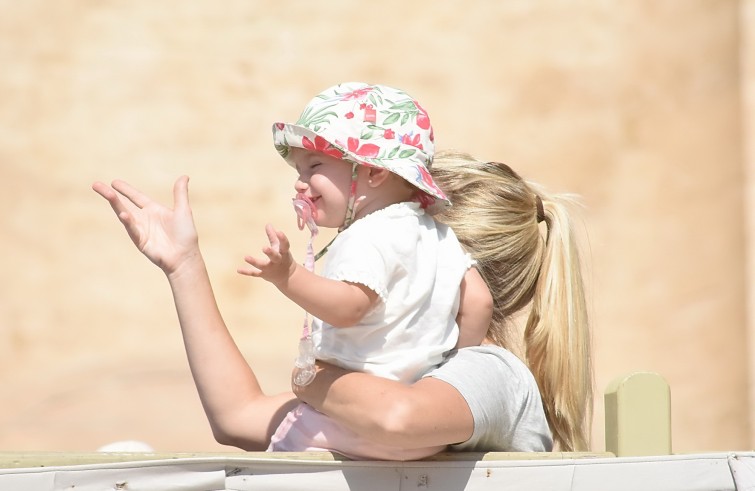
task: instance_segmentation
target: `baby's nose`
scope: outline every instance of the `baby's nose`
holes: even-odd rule
[[[300,177],[295,183],[295,190],[299,193],[304,193],[308,188],[308,184],[304,182],[303,182]]]

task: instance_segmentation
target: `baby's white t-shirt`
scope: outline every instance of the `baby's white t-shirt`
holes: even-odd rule
[[[376,292],[381,300],[356,326],[336,328],[318,319],[313,320],[312,337],[317,358],[349,369],[366,372],[407,383],[413,382],[442,361],[444,355],[455,346],[459,335],[456,321],[459,305],[459,290],[462,278],[474,261],[464,252],[451,228],[437,222],[420,208],[419,204],[403,202],[379,210],[359,219],[338,235],[328,250],[321,275],[331,279],[362,284]]]

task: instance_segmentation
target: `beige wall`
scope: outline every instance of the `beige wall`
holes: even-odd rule
[[[745,184],[745,208],[747,295],[747,314],[749,361],[749,398],[750,430],[750,447],[755,441],[755,419],[753,415],[755,406],[755,30],[751,27],[755,25],[755,0],[746,0],[741,2],[740,26],[741,46],[740,50],[741,64],[741,81],[743,102],[742,107],[744,163],[746,177]]]
[[[166,203],[174,178],[189,173],[195,217],[221,309],[243,350],[269,390],[285,390],[302,314],[268,285],[233,273],[245,253],[261,248],[265,221],[276,223],[296,237],[295,247],[304,247],[288,207],[293,177],[270,145],[270,123],[294,118],[312,95],[337,81],[366,80],[402,87],[418,98],[432,116],[439,147],[468,149],[483,158],[503,160],[553,191],[574,191],[584,196],[590,248],[597,391],[626,370],[660,371],[672,385],[674,451],[752,449],[752,356],[748,359],[748,303],[752,306],[753,246],[753,154],[752,35],[753,1],[511,2],[383,2],[366,10],[357,2],[279,2],[265,1],[193,2],[0,0],[0,274],[5,280],[0,286],[0,450],[90,450],[115,439],[144,439],[160,450],[212,450],[222,448],[213,442],[189,376],[166,282],[159,272],[133,249],[106,204],[88,188],[94,179],[125,178]],[[595,449],[602,450],[602,398],[596,399]]]

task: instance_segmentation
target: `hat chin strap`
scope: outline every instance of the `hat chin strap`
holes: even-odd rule
[[[352,165],[352,176],[349,195],[345,217],[343,224],[338,229],[338,233],[342,232],[352,224],[355,218],[356,210],[362,200],[356,198],[357,190],[357,176],[358,164],[354,162]],[[336,237],[334,236],[329,243],[324,246],[314,257],[313,262],[318,260],[327,253],[329,246],[334,242]]]
[[[347,228],[353,223],[355,216],[357,203],[356,199],[357,189],[358,165],[355,161],[352,164],[352,177],[350,186],[350,190],[344,222],[338,230],[340,233]]]

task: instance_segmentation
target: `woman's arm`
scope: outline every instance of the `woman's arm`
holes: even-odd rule
[[[263,393],[254,373],[235,344],[219,312],[199,246],[188,198],[188,177],[182,177],[176,181],[174,188],[174,209],[164,207],[122,181],[114,181],[111,187],[99,182],[93,185],[93,189],[108,201],[134,243],[141,252],[164,271],[171,287],[192,375],[215,438],[218,442],[250,450],[266,449],[270,438],[287,411],[298,403],[291,392],[270,397]]]
[[[252,369],[243,356],[227,328],[218,309],[203,260],[198,254],[196,259],[168,276],[174,298],[191,372],[215,439],[220,443],[234,446],[247,450],[265,450],[271,437],[287,412],[299,403],[291,393],[285,393],[274,396],[264,394]]]
[[[450,384],[432,377],[426,377],[410,385],[359,372],[352,372],[318,361],[317,375],[309,386],[292,386],[296,396],[316,409],[343,424],[361,436],[379,443],[407,448],[413,448],[460,443],[470,438],[474,429],[474,420],[468,404],[459,392]]]
[[[188,200],[188,178],[182,177],[174,184],[174,209],[161,206],[124,182],[116,181],[110,186],[96,182],[92,188],[108,201],[138,249],[165,272],[172,290],[191,372],[215,438],[221,443],[249,450],[266,449],[271,436],[286,413],[299,402],[290,392],[270,397],[263,393],[254,373],[235,344],[218,309],[200,250]],[[322,364],[312,384],[305,387],[296,386],[297,396],[362,436],[382,443],[409,448],[449,444],[468,440],[475,425],[469,407],[458,391],[445,382],[429,377],[410,386],[378,377]]]

